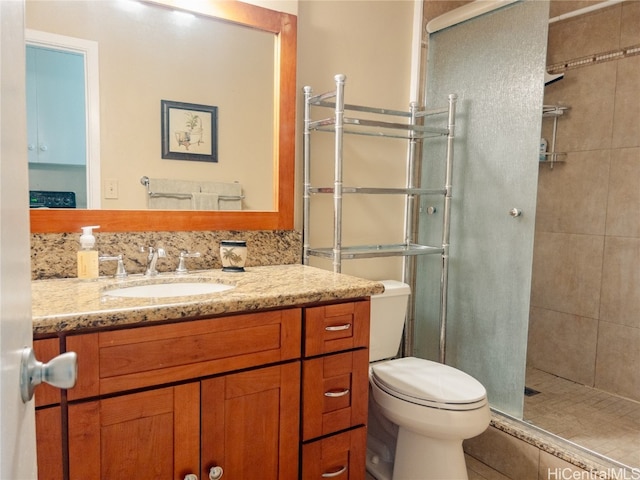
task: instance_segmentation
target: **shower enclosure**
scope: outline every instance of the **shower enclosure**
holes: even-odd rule
[[[456,154],[452,183],[454,187],[452,208],[446,362],[474,376],[485,384],[492,407],[522,419],[534,228],[547,32],[548,2],[520,2],[430,35],[426,87],[427,109],[431,99],[440,98],[449,91],[459,94],[455,148]],[[438,299],[432,295],[439,280],[434,258],[418,258],[415,296],[415,355],[431,359],[438,359]],[[440,237],[442,207],[423,198],[420,205],[419,242],[428,242]],[[430,188],[433,181],[443,176],[436,162],[430,160],[440,155],[430,149],[424,152],[422,167],[422,188]]]

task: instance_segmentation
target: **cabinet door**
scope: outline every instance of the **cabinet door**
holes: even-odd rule
[[[36,439],[38,474],[38,480],[61,480],[63,476],[62,432],[61,401],[61,390],[44,383],[37,387],[34,394],[36,409]],[[36,358],[44,363],[48,362],[60,353],[58,338],[34,340],[33,347]]]
[[[60,405],[54,407],[37,409],[35,414],[36,424],[38,480],[61,480],[63,476],[62,430],[61,409]]]
[[[27,50],[27,99],[29,162],[66,164],[71,165],[86,165],[86,145],[85,70],[83,54],[28,45]]]
[[[223,468],[225,480],[296,480],[298,475],[299,409],[300,367],[299,361],[287,364],[248,371],[202,381],[202,478],[207,478],[212,467],[217,466]]]
[[[200,428],[199,405],[200,386],[198,382],[88,402],[69,405],[69,479],[87,480],[114,479],[182,479],[189,473],[197,474],[199,466],[199,432]]]

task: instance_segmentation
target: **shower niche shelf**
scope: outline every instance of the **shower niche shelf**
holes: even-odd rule
[[[452,94],[446,107],[429,110],[418,110],[417,103],[413,102],[409,111],[402,111],[348,104],[344,102],[345,75],[335,75],[336,89],[329,92],[313,96],[311,87],[305,87],[304,161],[304,185],[303,262],[307,265],[311,256],[333,259],[333,271],[340,273],[343,260],[379,257],[402,256],[407,258],[419,255],[442,255],[446,269],[448,254],[451,190],[451,168],[453,160],[453,142],[455,123],[455,109],[457,96]],[[406,167],[407,175],[406,187],[401,188],[391,188],[344,186],[342,182],[344,136],[350,134],[405,139],[409,142]],[[400,195],[405,197],[403,243],[342,246],[343,202],[345,194],[388,195]],[[442,188],[430,189],[418,188],[415,160],[419,143],[431,137],[447,137],[445,182]],[[413,223],[417,197],[429,195],[444,197],[443,230],[442,244],[433,246],[416,244]],[[311,186],[311,132],[329,132],[334,134],[334,186]],[[331,194],[333,198],[333,245],[329,247],[311,247],[309,243],[311,223],[310,216],[312,195]],[[317,120],[311,119],[311,113],[316,107],[322,107],[322,112],[331,111],[330,116]],[[443,121],[431,122],[426,127],[424,119],[432,116],[441,116]],[[405,278],[409,269],[405,259]]]
[[[562,152],[555,152],[556,144],[558,120],[571,107],[556,105],[544,105],[543,107],[542,118],[553,118],[551,143],[550,143],[548,151],[540,153],[540,156],[544,156],[544,160],[540,160],[540,165],[544,164],[549,165],[549,169],[553,169],[555,163],[560,163],[565,161],[566,153]]]

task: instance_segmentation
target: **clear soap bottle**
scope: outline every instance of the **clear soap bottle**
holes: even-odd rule
[[[81,248],[77,253],[77,270],[78,278],[83,279],[96,279],[99,275],[99,266],[98,251],[94,248],[96,240],[92,230],[100,227],[98,226],[87,226],[82,228],[82,234],[80,237],[80,244]]]

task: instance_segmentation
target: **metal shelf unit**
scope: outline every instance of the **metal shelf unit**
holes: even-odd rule
[[[412,283],[408,276],[408,258],[418,255],[439,254],[443,256],[443,295],[446,295],[446,280],[447,276],[452,172],[456,95],[452,94],[446,107],[432,110],[418,110],[416,103],[412,103],[408,112],[348,104],[344,103],[345,75],[335,75],[336,90],[314,96],[310,86],[304,88],[305,103],[303,148],[304,152],[303,237],[303,262],[308,265],[309,257],[314,256],[332,259],[334,272],[341,272],[342,260],[380,257],[405,256],[405,282]],[[405,139],[409,142],[407,161],[407,179],[405,188],[381,188],[344,186],[342,177],[343,167],[343,143],[345,134],[352,134]],[[342,207],[344,194],[391,195],[405,195],[403,244],[342,246]],[[443,189],[423,189],[419,187],[415,165],[419,143],[428,138],[447,136],[445,179]],[[444,197],[443,227],[442,244],[435,246],[420,245],[415,243],[414,213],[417,197],[422,195],[436,195]],[[311,186],[311,135],[313,131],[334,133],[334,186]],[[310,231],[310,204],[313,194],[333,194],[333,243],[331,247],[316,248],[309,245]],[[446,116],[446,125],[437,128],[424,126],[422,118],[435,115]],[[311,115],[313,107],[323,107],[333,109],[330,117],[314,120]],[[345,112],[356,115],[365,113],[367,118],[359,118],[355,116],[345,116]]]

